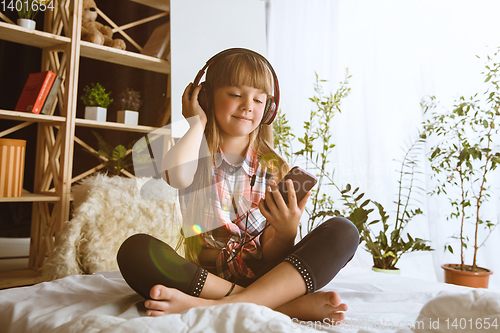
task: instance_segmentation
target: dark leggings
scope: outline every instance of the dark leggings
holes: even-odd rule
[[[192,296],[199,296],[207,277],[208,271],[181,257],[167,244],[151,236],[144,234],[137,234],[128,238],[121,246],[117,255],[118,264],[122,275],[131,288],[146,299],[150,298],[150,291],[152,287],[158,284],[177,289]],[[326,221],[310,232],[298,243],[294,247],[290,254],[273,262],[267,263],[262,260],[254,260],[247,263],[258,278],[262,276],[284,260],[294,266],[304,279],[307,289],[306,293],[310,293],[322,288],[335,277],[338,272],[347,264],[353,256],[358,246],[359,236],[357,229],[349,220],[341,217],[335,217]],[[245,286],[256,280],[242,280],[238,279],[237,284]]]

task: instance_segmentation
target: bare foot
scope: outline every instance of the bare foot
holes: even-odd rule
[[[347,305],[341,302],[340,295],[335,292],[325,292],[321,291],[316,293],[301,296],[275,309],[275,310],[283,313],[292,318],[296,318],[302,320],[323,320],[327,318],[333,322],[341,322],[345,317],[343,311],[347,311]],[[160,285],[156,285],[151,289],[150,294],[152,300],[148,300],[144,303],[147,309],[146,315],[155,317],[182,312],[191,308],[203,306],[207,306],[225,303],[223,300],[211,300],[190,296],[176,289],[167,287]]]
[[[146,308],[148,309],[146,313],[149,316],[155,317],[182,312],[191,308],[203,306],[208,306],[216,304],[214,301],[188,295],[176,289],[167,287],[160,285],[156,285],[151,289],[150,294],[152,300],[147,300],[145,303]]]
[[[296,318],[302,320],[323,320],[327,318],[334,322],[341,322],[345,317],[343,311],[347,311],[348,308],[346,304],[341,303],[341,299],[339,294],[335,292],[328,292],[321,291],[301,296],[275,309],[275,310],[283,313],[292,318]]]

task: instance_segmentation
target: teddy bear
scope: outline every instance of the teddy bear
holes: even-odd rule
[[[97,10],[97,6],[94,0],[83,0],[83,12],[82,17],[81,38],[82,40],[101,45],[109,46],[118,49],[125,50],[126,46],[125,42],[120,39],[113,39],[112,37],[113,33],[111,28],[102,24],[102,23],[96,21],[98,15]]]

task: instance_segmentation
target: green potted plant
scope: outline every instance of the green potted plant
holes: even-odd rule
[[[108,105],[114,101],[110,98],[111,92],[107,92],[103,86],[98,83],[92,83],[91,85],[87,85],[84,89],[81,99],[86,107],[85,110],[85,119],[87,119],[105,122],[106,120],[107,109]]]
[[[439,108],[434,96],[422,103],[425,112],[431,115],[424,123],[427,136],[436,141],[429,153],[429,159],[432,170],[432,178],[437,183],[431,194],[436,195],[444,194],[449,200],[451,210],[446,219],[460,223],[460,233],[450,237],[460,243],[461,264],[445,264],[441,266],[445,271],[445,282],[475,287],[487,287],[491,270],[477,266],[477,251],[482,247],[497,224],[483,212],[483,206],[490,196],[489,178],[500,162],[500,149],[494,142],[494,137],[498,135],[499,122],[500,91],[499,86],[500,82],[498,52],[495,52],[493,60],[489,55],[484,74],[488,85],[485,94],[485,100],[477,100],[477,94],[468,99],[462,96],[457,99],[451,108]],[[470,264],[465,264],[465,252],[473,238],[473,257]],[[454,253],[452,244],[447,242],[444,249]]]
[[[316,74],[315,86],[316,96],[309,99],[315,104],[315,109],[310,112],[309,120],[304,123],[304,136],[297,139],[303,148],[295,152],[291,143],[294,136],[287,120],[280,110],[273,125],[274,129],[274,144],[277,150],[288,159],[290,164],[295,164],[298,157],[306,158],[306,169],[317,172],[318,184],[313,190],[305,211],[307,218],[307,232],[312,231],[326,216],[344,216],[356,225],[360,234],[360,243],[364,242],[366,250],[372,255],[374,263],[374,270],[385,270],[389,272],[399,272],[395,265],[404,253],[416,251],[428,251],[432,250],[423,239],[411,237],[407,232],[407,241],[404,237],[403,231],[413,217],[422,213],[421,209],[413,207],[414,203],[412,195],[419,188],[415,186],[415,174],[419,172],[417,160],[424,138],[420,137],[408,149],[402,162],[400,172],[396,218],[394,224],[388,223],[389,217],[382,205],[375,201],[364,198],[364,193],[360,193],[359,188],[353,189],[348,183],[344,189],[336,184],[327,168],[330,154],[335,146],[331,141],[331,132],[330,125],[335,114],[339,113],[342,100],[350,94],[348,83],[350,76],[347,71],[346,77],[334,94],[324,95],[321,84],[325,80],[320,80]],[[339,201],[343,202],[343,209],[335,209],[336,200],[325,193],[326,186],[333,186],[340,195]],[[370,214],[376,209],[380,216],[379,219],[368,221]],[[301,223],[299,231],[301,238],[303,227]],[[321,148],[318,152],[315,147]]]
[[[138,111],[142,104],[140,92],[130,88],[128,88],[120,94],[119,102],[121,103],[121,110],[117,114],[117,122],[118,122],[130,125],[138,125],[139,112]]]
[[[422,210],[417,207],[414,195],[419,193],[422,189],[416,185],[416,175],[421,173],[419,165],[418,158],[424,142],[425,136],[421,135],[409,147],[405,152],[399,171],[398,190],[396,205],[396,211],[394,223],[388,223],[390,217],[380,203],[370,199],[362,201],[364,194],[359,192],[359,187],[353,190],[349,184],[341,192],[346,208],[342,213],[357,226],[360,236],[360,243],[364,241],[366,251],[372,255],[374,264],[372,270],[380,272],[386,272],[399,274],[399,270],[396,266],[401,257],[406,253],[418,251],[430,251],[434,250],[426,243],[429,241],[419,238],[414,238],[407,232],[405,241],[404,231],[409,222],[417,215],[423,214]],[[371,204],[375,206],[380,217],[375,220],[368,222],[370,216],[374,209],[370,208]],[[335,210],[333,215],[340,215],[341,211]]]
[[[120,175],[124,170],[131,173],[130,167],[133,166],[131,150],[136,140],[132,142],[126,147],[120,144],[115,147],[113,147],[105,141],[103,137],[96,132],[92,131],[93,135],[97,138],[98,142],[98,151],[92,151],[84,148],[84,151],[96,157],[112,175]]]
[[[18,25],[29,29],[34,30],[36,25],[35,18],[38,12],[40,11],[44,12],[46,10],[54,10],[54,6],[52,0],[24,0],[18,1],[10,2],[10,6],[14,6],[18,14],[19,18],[17,21]]]

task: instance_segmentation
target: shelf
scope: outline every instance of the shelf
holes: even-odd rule
[[[54,35],[49,33],[37,30],[32,30],[18,26],[18,25],[2,22],[0,22],[0,39],[21,44],[26,45],[42,48],[60,46],[67,44],[68,46],[70,43],[70,39],[66,37]]]
[[[76,118],[75,122],[77,126],[105,129],[126,131],[133,132],[145,133],[149,133],[155,131],[155,133],[161,134],[170,135],[171,133],[170,129],[160,129],[156,127],[139,125],[136,126],[132,125],[128,125],[120,123],[110,122],[102,122],[80,118]]]
[[[9,271],[4,272],[0,272],[0,289],[4,289],[8,288],[32,285],[37,281],[38,274],[35,270],[29,269],[23,269],[19,270]]]
[[[169,12],[170,10],[170,1],[168,0],[131,0],[131,1],[145,5],[159,10]]]
[[[75,127],[83,127],[101,129],[105,131],[120,131],[141,133],[140,135],[158,134],[171,137],[171,129],[148,126],[134,126],[113,122],[100,122],[76,118],[76,112],[79,96],[75,95],[78,90],[80,72],[79,61],[83,58],[92,59],[108,64],[115,64],[130,68],[167,75],[170,80],[171,62],[166,60],[131,51],[121,50],[80,40],[80,36],[71,34],[67,31],[77,32],[76,25],[81,19],[75,15],[81,11],[82,0],[75,0],[65,3],[65,9],[54,15],[45,15],[47,26],[52,26],[56,32],[63,26],[66,35],[38,30],[30,30],[12,23],[0,22],[0,39],[29,46],[25,52],[38,51],[32,47],[43,49],[41,70],[48,69],[58,73],[65,73],[64,90],[62,87],[58,97],[62,98],[59,105],[62,116],[51,116],[18,111],[0,109],[0,121],[8,120],[20,122],[0,132],[0,136],[6,136],[13,132],[34,124],[41,124],[36,143],[37,149],[34,181],[36,194],[23,191],[22,197],[0,198],[0,204],[7,203],[25,202],[37,206],[55,206],[50,209],[38,209],[32,213],[32,230],[28,264],[34,269],[21,269],[11,267],[14,271],[0,273],[0,289],[33,284],[37,281],[37,269],[42,267],[50,247],[63,222],[69,220],[72,198],[71,194],[74,148],[79,139],[75,135]],[[142,18],[119,27],[107,20],[110,26],[123,30],[167,16],[170,11],[170,0],[131,0],[138,3],[152,8],[144,8],[146,13],[161,11],[148,17],[138,13]],[[2,70],[9,67],[9,63],[1,63]],[[64,52],[64,60],[61,56],[60,52]],[[166,85],[167,95],[170,86]],[[9,79],[2,77],[4,82]]]
[[[22,195],[21,197],[0,197],[0,202],[55,202],[60,201],[60,197],[54,195],[36,194],[23,190]]]
[[[0,108],[0,119],[4,119],[20,121],[41,122],[48,122],[65,123],[65,117],[57,116],[52,116],[40,114],[36,114],[29,112],[16,111],[2,110]]]
[[[84,41],[81,41],[81,56],[98,60],[122,65],[151,71],[166,74],[170,74],[170,63],[165,60],[133,52],[115,49],[110,47],[99,45]],[[35,30],[31,30],[12,24],[0,22],[0,39],[31,46],[42,48],[60,46],[70,43],[70,39],[66,37],[54,35],[46,32]]]
[[[170,74],[170,62],[157,58],[133,52],[121,50],[105,46],[99,45],[84,41],[81,41],[81,47],[80,54],[84,57],[98,60],[117,64],[156,72],[164,74]]]

